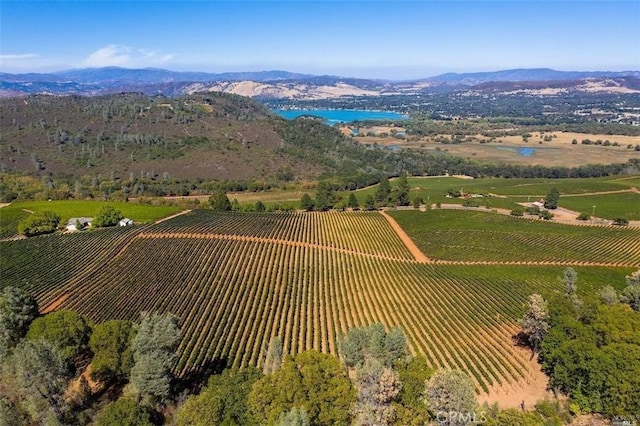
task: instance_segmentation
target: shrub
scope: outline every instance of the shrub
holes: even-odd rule
[[[550,220],[553,218],[553,214],[549,211],[548,210],[544,210],[539,213],[539,217],[545,220]]]
[[[614,225],[623,226],[627,226],[629,223],[628,219],[623,217],[619,217],[615,219],[614,219],[613,223]]]
[[[123,217],[122,213],[118,210],[111,206],[105,206],[100,209],[95,219],[94,224],[97,227],[106,227],[118,225],[118,221],[122,219]]]
[[[590,215],[589,215],[585,213],[582,213],[577,216],[577,220],[587,221],[590,220]]]
[[[29,216],[18,225],[18,232],[28,237],[55,232],[60,222],[60,218],[56,213],[48,211],[33,214]]]
[[[517,208],[512,209],[511,214],[513,216],[522,217],[524,214],[524,209],[520,207],[515,207]]]

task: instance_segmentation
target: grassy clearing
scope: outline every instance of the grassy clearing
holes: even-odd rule
[[[561,197],[559,201],[559,206],[591,215],[595,211],[595,216],[610,219],[614,219],[618,217],[624,217],[630,220],[640,220],[640,193],[629,192],[628,193],[608,194],[588,196],[572,197]]]
[[[573,209],[568,205],[563,204],[569,197],[563,198],[562,195],[576,195],[614,191],[629,190],[640,185],[640,177],[636,176],[623,177],[613,176],[609,177],[578,179],[509,179],[499,178],[467,179],[455,177],[440,177],[430,178],[412,177],[408,179],[410,190],[410,199],[418,197],[431,204],[442,203],[462,204],[465,200],[461,198],[449,198],[445,196],[449,189],[455,189],[467,194],[482,194],[486,197],[476,199],[481,206],[486,206],[490,208],[499,208],[512,209],[519,203],[531,202],[543,197],[555,186],[561,192],[561,206]],[[609,195],[601,200],[602,207],[608,204],[601,217],[610,218],[627,215],[630,220],[635,220],[633,205],[638,205],[637,198],[623,193]],[[356,196],[362,206],[367,196],[375,194],[377,185],[355,191]],[[346,201],[348,193],[338,194]],[[585,213],[591,213],[591,203]],[[394,179],[390,184],[394,187]]]
[[[11,237],[17,234],[17,227],[20,222],[30,214],[20,209],[5,207],[0,209],[0,238],[4,238]]]
[[[38,212],[47,211],[53,211],[59,215],[63,225],[70,217],[94,217],[103,206],[109,205],[121,211],[124,216],[132,219],[137,223],[148,223],[176,213],[182,210],[179,206],[160,206],[121,202],[91,201],[67,200],[59,201],[33,201],[17,202],[0,209],[0,229],[4,237],[17,234],[17,224],[28,215],[28,211]]]
[[[468,211],[435,210],[426,212],[408,211],[389,212],[427,256],[433,259],[467,261],[553,261],[622,262],[640,263],[640,230],[623,228],[582,227],[515,218],[486,212]]]

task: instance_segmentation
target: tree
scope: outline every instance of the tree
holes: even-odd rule
[[[124,217],[120,211],[111,206],[103,206],[99,211],[96,216],[94,220],[93,225],[97,227],[106,227],[113,226],[117,225],[120,220]]]
[[[321,181],[318,185],[316,192],[316,196],[314,201],[314,205],[317,210],[322,211],[326,211],[333,208],[334,200],[334,191],[332,187],[329,183],[325,181]]]
[[[630,275],[626,277],[627,286],[622,292],[621,297],[621,301],[628,304],[636,311],[640,311],[640,270],[637,270]]]
[[[12,355],[5,363],[3,373],[0,377],[0,388],[8,389],[11,393],[10,398],[18,401],[21,406],[30,416],[35,423],[55,424],[64,419],[68,412],[68,407],[63,398],[69,374],[65,360],[57,347],[47,340],[41,338],[37,340],[22,340],[15,348]]]
[[[254,209],[256,212],[264,212],[266,211],[266,207],[264,204],[261,200],[257,200],[255,204]]]
[[[335,357],[314,351],[308,351],[297,354],[295,358],[287,357],[281,369],[272,374],[265,376],[254,384],[249,396],[248,403],[251,413],[260,424],[273,424],[278,420],[280,415],[294,407],[304,407],[309,415],[310,424],[348,424],[350,419],[349,413],[351,405],[355,398],[355,392],[343,368]]]
[[[223,189],[219,189],[212,194],[209,198],[209,202],[211,207],[214,211],[231,211],[232,208],[231,203],[228,198],[225,191]]]
[[[358,328],[350,328],[345,336],[340,337],[339,342],[340,354],[346,366],[351,367],[361,366],[368,358],[378,359],[385,367],[390,367],[397,361],[403,358],[407,353],[407,345],[405,336],[401,328],[397,327],[390,329],[389,333],[386,333],[382,324],[378,323],[370,326]]]
[[[427,406],[436,416],[439,420],[446,418],[448,425],[466,425],[468,417],[473,411],[476,405],[475,394],[475,387],[471,379],[466,373],[455,370],[438,370],[433,375],[426,383],[425,396],[425,402]]]
[[[7,348],[16,344],[18,340],[25,335],[32,320],[38,316],[38,306],[36,300],[21,289],[15,287],[7,286],[0,295],[0,339],[4,340]],[[0,342],[0,355],[2,352],[2,345]]]
[[[98,415],[96,421],[96,426],[110,426],[114,425],[123,426],[152,426],[151,418],[151,414],[148,408],[137,403],[132,398],[121,398],[105,406]]]
[[[390,368],[384,366],[381,362],[374,358],[368,358],[364,364],[356,368],[356,382],[358,390],[358,399],[354,408],[355,423],[365,425],[389,425],[395,418],[395,408],[391,403],[398,395],[402,386],[397,373]]]
[[[375,205],[375,200],[373,196],[369,194],[365,199],[365,206],[364,204],[365,210],[370,211],[375,210],[376,206]]]
[[[171,370],[176,359],[174,351],[180,339],[180,330],[178,326],[178,318],[168,314],[164,315],[141,313],[141,322],[132,345],[132,349],[134,353],[134,364],[131,370],[130,382],[138,393],[152,402],[164,402],[170,397]]]
[[[558,202],[560,197],[560,193],[557,188],[553,187],[547,194],[544,200],[544,207],[547,209],[556,209],[558,206]]]
[[[247,399],[253,385],[262,375],[259,370],[253,367],[248,367],[240,369],[226,369],[221,374],[211,375],[207,385],[200,394],[189,397],[178,411],[177,416],[177,422],[179,426],[204,426],[221,424],[228,425],[250,425],[255,423],[248,413]]]
[[[359,208],[359,203],[354,193],[350,191],[348,199],[347,204],[348,207],[354,210],[358,210]]]
[[[532,294],[529,299],[527,310],[521,322],[522,331],[523,335],[527,338],[534,352],[537,352],[540,344],[544,336],[549,328],[547,303],[541,295],[537,294]]]
[[[421,426],[427,424],[429,420],[429,414],[423,398],[426,381],[430,378],[433,373],[433,369],[429,366],[424,356],[419,355],[408,360],[401,360],[395,363],[394,368],[398,373],[399,380],[403,384],[394,404],[396,411],[396,424],[401,425]]]
[[[376,205],[382,206],[386,206],[389,202],[391,193],[391,189],[389,181],[387,177],[383,177],[379,183],[376,189],[375,195],[375,199]]]
[[[133,354],[131,350],[131,346],[136,333],[132,322],[123,320],[110,320],[95,326],[92,334],[89,340],[89,346],[94,355],[91,364],[93,377],[103,380],[111,380],[109,379],[121,380],[128,376],[133,364]]]
[[[511,215],[513,216],[520,217],[524,216],[524,209],[521,207],[517,207],[511,210]]]
[[[27,236],[27,237],[55,232],[60,222],[60,216],[53,212],[45,211],[40,213],[33,213],[18,224],[18,232],[23,235]]]
[[[277,424],[279,426],[309,426],[310,424],[309,416],[304,408],[293,407],[288,411],[286,413],[282,413],[279,418]]]
[[[415,197],[413,200],[413,205],[414,209],[419,209],[424,202],[424,200],[420,197]],[[431,208],[429,207],[431,206],[427,206],[427,209]]]
[[[19,426],[27,423],[25,419],[22,419],[20,415],[15,408],[9,401],[2,397],[0,397],[0,426]]]
[[[552,326],[542,341],[540,352],[540,359],[543,369],[550,379],[550,387],[569,396],[571,404],[576,405],[581,412],[601,413],[610,416],[636,416],[640,411],[640,335],[637,331],[640,327],[640,315],[619,304],[611,306],[597,304],[588,315],[574,316],[569,300],[561,298],[550,305],[551,309]]]
[[[600,298],[604,304],[609,305],[614,305],[619,303],[619,297],[616,291],[613,287],[609,285],[601,289],[599,293]]]
[[[282,340],[279,336],[275,336],[270,340],[267,352],[265,362],[263,368],[263,374],[270,374],[276,371],[280,368],[282,364],[283,350]]]
[[[576,271],[571,267],[564,268],[563,274],[562,281],[565,286],[565,295],[570,297],[577,295],[577,283],[578,275]]]
[[[410,204],[409,197],[409,192],[410,188],[408,182],[406,173],[402,173],[398,180],[398,186],[394,193],[394,197],[396,204],[402,206],[406,206]]]
[[[306,210],[304,211],[309,211],[313,210],[314,206],[314,205],[313,201],[309,195],[305,193],[302,197],[301,200],[301,209]]]
[[[31,340],[36,340],[42,338],[46,339],[58,348],[63,359],[68,362],[84,352],[88,349],[88,344],[91,332],[91,327],[85,318],[76,312],[65,310],[55,311],[44,316],[36,319],[32,322],[27,334],[27,338]]]

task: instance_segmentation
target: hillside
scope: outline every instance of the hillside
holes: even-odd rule
[[[374,150],[356,143],[336,130],[313,119],[285,120],[248,98],[226,94],[211,93],[174,98],[150,97],[139,94],[122,94],[88,98],[73,96],[69,97],[39,96],[3,99],[0,121],[2,128],[2,171],[19,171],[49,175],[93,176],[105,179],[197,179],[262,180],[284,175],[302,179],[337,173],[343,175],[398,173],[403,160],[399,154],[384,150]],[[414,163],[428,165],[427,156],[421,155]],[[439,159],[443,155],[428,156]]]

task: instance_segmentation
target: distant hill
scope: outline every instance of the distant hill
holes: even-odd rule
[[[131,69],[115,67],[79,69],[46,74],[16,74],[0,73],[0,96],[15,96],[35,94],[76,95],[92,96],[128,92],[136,92],[153,95],[177,96],[206,91],[219,91],[258,98],[304,100],[332,99],[346,97],[398,95],[415,95],[465,90],[478,85],[500,82],[533,82],[538,86],[557,86],[558,82],[568,90],[583,91],[587,79],[616,79],[624,88],[627,83],[633,85],[629,89],[636,90],[632,79],[640,78],[640,71],[616,72],[604,72],[559,71],[550,69],[518,69],[489,72],[457,74],[449,73],[418,80],[406,81],[393,81],[332,76],[321,76],[280,71],[215,73],[193,72],[179,72],[153,68]],[[605,82],[602,87],[610,87]]]
[[[296,79],[300,80],[314,77],[310,75],[280,71],[240,72],[214,73],[194,72],[178,72],[155,68],[135,69],[116,67],[104,67],[106,68],[84,69],[72,70],[55,73],[55,75],[67,80],[85,84],[120,84],[126,82],[130,83],[149,84],[175,82],[234,81],[251,80],[256,81],[271,81]]]
[[[428,78],[422,81],[436,81],[450,84],[455,83],[471,86],[488,82],[509,81],[513,82],[532,81],[536,82],[549,81],[578,80],[590,78],[606,78],[625,77],[629,76],[633,77],[640,78],[640,71],[608,72],[610,71],[561,71],[545,68],[539,68],[537,69],[515,69],[490,72],[464,73],[448,73]]]

